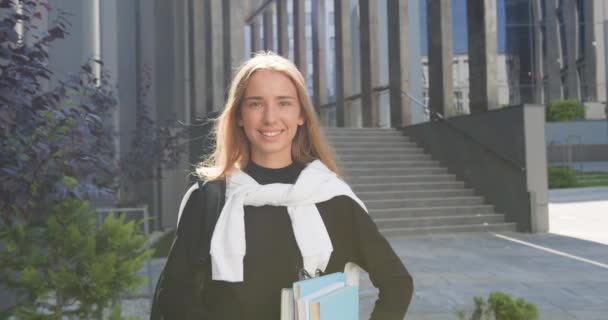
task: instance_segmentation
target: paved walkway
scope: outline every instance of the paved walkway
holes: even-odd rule
[[[561,234],[481,233],[434,235],[409,237],[396,237],[389,240],[412,274],[415,282],[415,294],[406,319],[457,319],[454,313],[459,310],[472,312],[474,295],[486,297],[493,291],[502,291],[511,295],[515,298],[522,297],[538,305],[541,319],[567,319],[608,320],[608,242],[604,242],[608,230],[608,187],[550,191],[550,212],[551,231]],[[367,319],[376,296],[376,290],[370,286],[369,279],[363,278],[362,283],[361,319]],[[124,307],[125,313],[145,315],[149,309],[148,299],[137,299],[126,303]],[[157,277],[162,261],[152,262],[153,277]]]

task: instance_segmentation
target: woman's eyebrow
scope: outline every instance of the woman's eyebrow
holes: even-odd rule
[[[244,100],[262,100],[264,99],[260,96],[248,96],[250,97],[245,97]]]
[[[294,97],[290,96],[277,96],[277,99],[295,99]]]

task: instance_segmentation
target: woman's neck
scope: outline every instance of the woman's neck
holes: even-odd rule
[[[279,168],[268,168],[257,163],[253,161],[249,161],[244,171],[260,184],[279,183],[294,183],[297,179],[299,173],[303,170],[304,166],[293,162],[285,167]]]
[[[292,157],[287,158],[275,157],[257,157],[254,155],[252,155],[251,161],[258,165],[259,166],[270,169],[277,169],[284,168],[290,166],[293,162],[294,161],[290,158]]]

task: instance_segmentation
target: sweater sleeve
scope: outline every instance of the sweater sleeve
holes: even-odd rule
[[[203,214],[201,206],[200,191],[193,186],[185,195],[180,206],[178,224],[175,237],[166,262],[158,282],[152,308],[154,313],[158,314],[154,319],[189,319],[193,311],[192,307],[195,303],[194,299],[198,298],[197,289],[203,280],[194,268],[193,257],[190,246],[201,231]]]
[[[413,292],[413,279],[401,261],[388,242],[380,232],[368,213],[353,200],[354,230],[357,241],[356,247],[357,259],[356,263],[367,271],[374,286],[379,289],[379,295],[371,316],[371,320],[403,320],[411,300]]]

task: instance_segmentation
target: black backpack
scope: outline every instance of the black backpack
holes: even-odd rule
[[[205,319],[206,310],[202,304],[205,284],[210,278],[210,243],[212,234],[224,204],[226,187],[225,180],[199,182],[199,204],[201,208],[205,208],[206,215],[202,217],[181,217],[178,229],[183,228],[182,233],[187,232],[187,243],[181,243],[180,247],[176,246],[177,236],[173,243],[169,255],[158,280],[152,302],[150,320],[172,320],[177,317],[184,320],[193,319]],[[186,277],[195,284],[193,292],[180,292],[179,296],[166,290],[170,282],[180,277]],[[179,253],[178,250],[186,250],[187,259],[183,260],[184,252]],[[184,299],[190,299],[191,303],[184,303]],[[182,274],[184,269],[188,270],[187,274]],[[192,226],[187,222],[195,221]],[[178,305],[174,301],[179,301]]]

